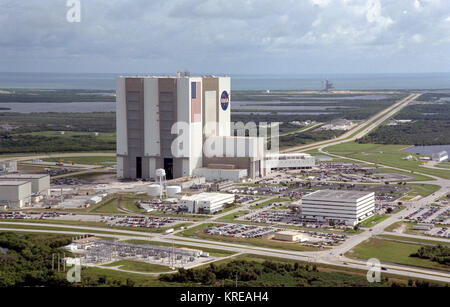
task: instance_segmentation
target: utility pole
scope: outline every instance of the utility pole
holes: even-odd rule
[[[53,252],[52,254],[52,269],[54,272],[54,263],[55,257],[53,256],[55,256]]]
[[[238,273],[236,273],[235,280],[235,287],[238,287]]]

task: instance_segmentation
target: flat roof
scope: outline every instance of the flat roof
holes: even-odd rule
[[[290,235],[292,236],[301,235],[301,233],[293,231],[289,231],[285,230],[287,231],[280,231],[275,234],[286,235]]]
[[[23,185],[29,183],[29,181],[11,181],[3,180],[5,181],[0,181],[0,186],[18,186]]]
[[[361,198],[371,194],[374,194],[374,192],[360,191],[353,191],[331,190],[319,190],[304,196],[303,196],[302,200],[325,200],[323,201],[332,200],[339,200],[346,201],[351,200],[355,201]]]
[[[0,180],[1,178],[16,179],[38,179],[46,177],[47,177],[51,176],[47,174],[3,174],[5,175],[0,175]]]
[[[181,199],[184,200],[205,201],[218,201],[227,199],[235,196],[234,194],[216,193],[205,192],[197,194],[196,194],[189,196],[185,196]]]

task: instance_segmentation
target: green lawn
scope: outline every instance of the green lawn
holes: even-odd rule
[[[425,259],[414,257],[410,257],[411,254],[416,253],[421,246],[420,244],[395,242],[393,241],[374,238],[370,238],[370,239],[358,245],[344,255],[350,258],[363,259],[377,258],[382,262],[386,262],[419,267],[449,271],[450,271],[450,267],[442,264]]]
[[[107,264],[106,264],[102,266],[109,267],[117,267],[118,265],[119,269],[121,269],[131,271],[150,273],[155,273],[168,272],[173,270],[168,266],[163,265],[153,264],[137,261],[123,260],[119,260],[121,261],[117,261]]]
[[[76,137],[91,136],[91,132],[66,131],[64,134],[60,134],[59,131],[40,131],[38,132],[22,133],[22,135],[41,136],[48,137],[52,137],[71,138]],[[116,141],[115,133],[111,132],[100,132],[98,136],[95,137],[102,140],[112,141]]]
[[[43,161],[50,162],[58,162],[60,161],[66,163],[84,164],[87,165],[106,165],[108,164],[103,164],[101,163],[108,162],[116,162],[116,157],[110,156],[81,156],[79,157],[59,157],[49,158],[43,159]]]
[[[383,221],[389,217],[388,215],[384,215],[376,214],[362,222],[360,225],[363,227],[369,228]]]
[[[450,242],[430,240],[417,238],[406,237],[393,235],[383,234],[381,235],[378,236],[380,237],[395,240],[412,242],[415,243],[421,244],[436,245],[440,244],[445,245],[450,245]]]
[[[359,144],[355,142],[348,142],[341,144],[332,146],[326,148],[330,153],[356,159],[403,169],[436,176],[446,179],[450,179],[450,172],[444,170],[428,169],[430,168],[421,167],[419,161],[407,160],[402,159],[411,154],[409,153],[400,151],[405,148],[405,145],[392,145],[370,144]]]
[[[221,220],[226,221],[231,221],[237,218],[238,216],[246,214],[250,211],[247,210],[242,210],[244,211],[238,211],[234,213],[224,216],[218,219],[219,222]]]
[[[417,196],[425,197],[430,195],[434,193],[440,189],[440,186],[436,185],[428,184],[409,184],[407,185],[413,189],[409,191],[408,191],[406,195],[408,197],[411,199]]]
[[[263,208],[263,207],[273,203],[290,202],[291,200],[287,198],[273,198],[275,199],[271,199],[249,207],[251,209],[258,209]]]
[[[450,162],[443,162],[439,163],[435,166],[441,168],[446,168],[450,169]]]

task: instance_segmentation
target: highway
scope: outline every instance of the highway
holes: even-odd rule
[[[410,103],[417,99],[421,94],[413,93],[402,99],[398,102],[378,113],[362,123],[333,140],[327,140],[304,145],[288,148],[282,151],[287,153],[290,152],[302,152],[311,150],[319,148],[324,145],[329,146],[335,145],[340,143],[352,141],[362,137],[371,131],[405,107]]]

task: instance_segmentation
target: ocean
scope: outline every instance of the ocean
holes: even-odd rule
[[[450,94],[450,73],[397,73],[395,74],[310,74],[288,75],[229,75],[232,79],[232,90],[320,90],[323,86],[322,81],[327,79],[333,82],[337,90],[442,90]],[[101,73],[10,73],[0,72],[0,89],[20,88],[39,89],[84,89],[111,90],[115,89],[115,78],[122,74]],[[137,73],[133,75],[147,75],[151,73]],[[193,73],[191,75],[202,75]]]

